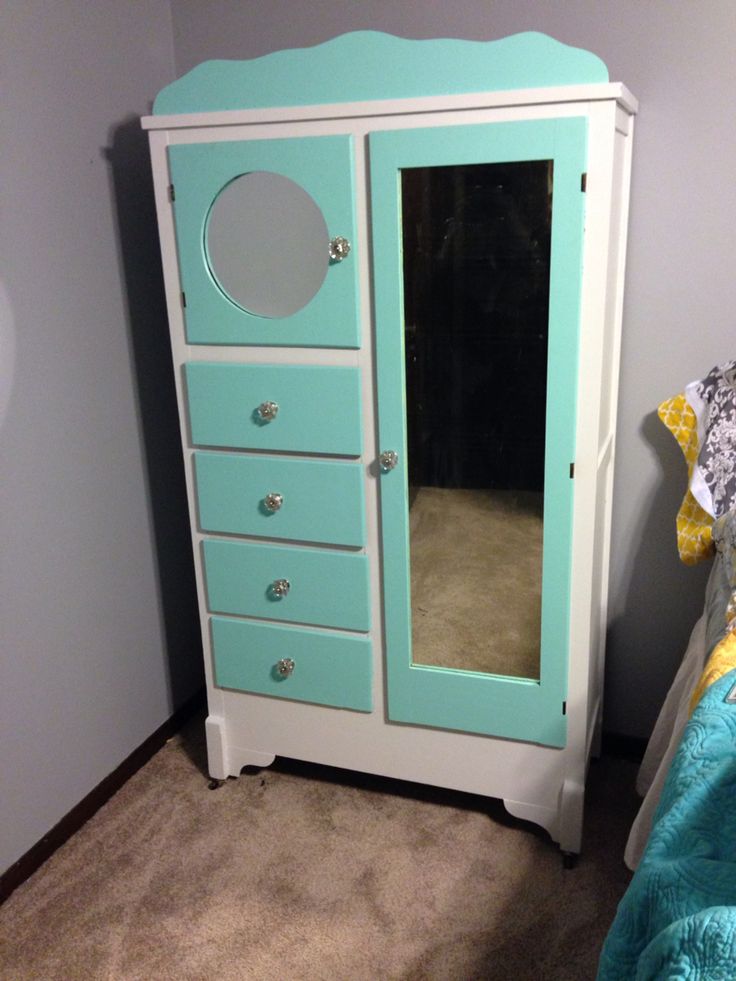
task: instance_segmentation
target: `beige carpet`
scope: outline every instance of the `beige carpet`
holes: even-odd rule
[[[410,511],[413,657],[416,663],[538,679],[541,612],[542,534],[541,495],[502,491],[420,488]]]
[[[586,847],[576,869],[563,871],[559,854],[543,832],[507,816],[500,803],[463,795],[289,763],[232,780],[210,792],[202,768],[201,719],[187,734],[172,741],[0,909],[0,977],[5,981],[227,981],[238,979],[274,981],[593,981],[600,945],[629,878],[622,861],[625,838],[637,804],[631,790],[635,769],[632,763],[604,760],[592,765],[587,808]]]

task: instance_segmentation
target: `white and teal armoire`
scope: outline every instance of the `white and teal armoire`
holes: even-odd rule
[[[207,739],[210,775],[219,780],[280,755],[502,798],[511,813],[544,826],[567,854],[580,851],[586,769],[600,732],[615,426],[631,149],[636,101],[595,56],[536,33],[494,41],[412,40],[360,31],[309,49],[278,52],[254,60],[206,62],[162,91],[144,125],[149,130],[187,479],[208,687]]]

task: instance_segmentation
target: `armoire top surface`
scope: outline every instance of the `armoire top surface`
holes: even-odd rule
[[[412,40],[376,31],[350,32],[312,47],[278,51],[250,60],[216,60],[204,62],[163,89],[156,98],[153,109],[155,116],[353,102],[598,84],[609,82],[607,66],[593,53],[567,45],[539,32],[526,32],[491,41],[474,41],[448,38]]]

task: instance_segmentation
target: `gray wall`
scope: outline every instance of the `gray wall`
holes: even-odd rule
[[[0,872],[8,867],[142,743],[201,682],[196,635],[176,628],[194,618],[173,615],[171,595],[192,596],[185,569],[192,566],[185,537],[157,559],[156,538],[180,524],[181,462],[164,449],[149,471],[146,464],[172,431],[173,394],[164,371],[167,337],[161,294],[161,277],[150,198],[150,168],[137,117],[150,110],[150,100],[174,75],[168,0],[43,2],[39,0],[10,0],[0,12],[3,117],[0,174],[2,224],[0,290]],[[160,486],[174,487],[171,517],[160,504]],[[185,571],[178,583],[168,579],[178,547]],[[161,415],[161,436],[149,425],[156,414]]]
[[[705,568],[682,567],[676,553],[674,518],[685,488],[685,468],[676,445],[653,414],[658,403],[719,362],[736,357],[732,312],[736,306],[736,281],[731,262],[736,253],[736,183],[733,179],[736,137],[728,112],[736,86],[733,40],[736,35],[736,4],[731,0],[531,0],[456,0],[452,2],[397,3],[393,0],[294,2],[290,0],[217,0],[204,4],[191,0],[172,0],[177,75],[204,59],[253,57],[282,47],[309,46],[351,29],[375,29],[415,38],[442,36],[490,39],[525,30],[541,30],[565,42],[595,51],[607,63],[612,80],[624,81],[641,101],[635,147],[619,424],[618,463],[614,505],[611,605],[605,726],[610,731],[637,736],[647,736],[702,604]]]

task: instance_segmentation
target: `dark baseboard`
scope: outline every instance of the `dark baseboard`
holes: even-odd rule
[[[205,704],[205,691],[201,690],[186,701],[182,706],[74,807],[51,830],[0,877],[0,903],[4,902],[13,891],[33,874],[50,856],[74,834],[145,764],[162,748],[166,741],[179,731]]]
[[[643,759],[648,742],[647,738],[630,736],[614,733],[602,732],[602,755],[639,762]]]

